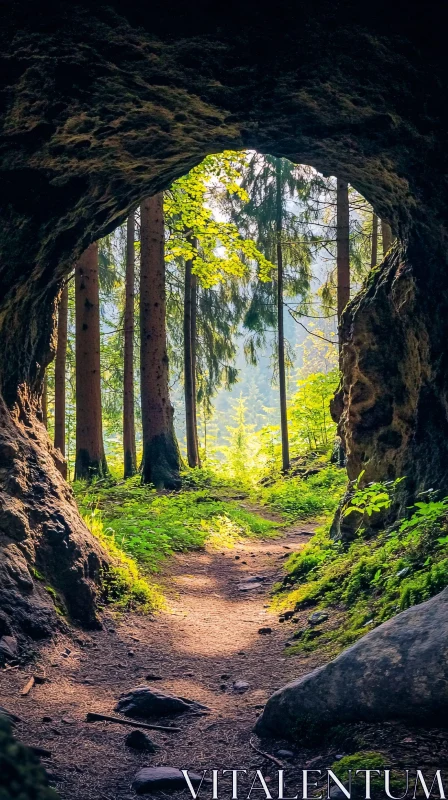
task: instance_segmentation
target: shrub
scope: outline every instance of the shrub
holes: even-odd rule
[[[288,520],[293,521],[301,519],[321,517],[335,510],[340,500],[347,482],[346,471],[330,465],[307,477],[294,477],[286,480],[282,477],[272,485],[260,491],[259,495],[262,502],[284,515]]]

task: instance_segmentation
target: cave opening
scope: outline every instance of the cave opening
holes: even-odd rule
[[[82,5],[49,21],[43,13],[41,35],[34,37],[32,23],[21,23],[6,47],[11,71],[6,96],[3,172],[1,375],[4,467],[16,473],[5,476],[4,530],[7,537],[12,519],[23,539],[34,538],[28,519],[33,518],[33,532],[54,524],[48,519],[56,514],[64,549],[71,554],[72,538],[82,585],[87,587],[96,568],[85,563],[81,541],[86,533],[79,522],[63,522],[68,489],[60,483],[35,421],[44,370],[50,355],[56,298],[61,280],[86,246],[117,226],[142,198],[166,187],[209,153],[228,148],[250,148],[313,166],[325,175],[336,174],[351,183],[391,225],[401,241],[365,296],[355,301],[344,320],[343,390],[334,402],[349,452],[349,474],[353,479],[366,464],[369,478],[408,473],[410,496],[432,483],[446,484],[445,435],[436,438],[420,409],[423,395],[443,409],[445,392],[442,268],[446,207],[434,188],[441,176],[433,151],[424,148],[428,133],[419,124],[419,112],[410,101],[429,70],[420,53],[396,53],[396,37],[383,35],[380,48],[366,25],[356,36],[359,69],[352,71],[351,62],[340,58],[351,32],[349,25],[338,40],[330,35],[331,21],[322,8],[313,18],[313,29],[325,44],[325,59],[310,37],[305,44],[296,19],[292,29],[305,48],[298,56],[295,38],[289,35],[276,65],[259,48],[242,56],[226,29],[201,33],[199,65],[197,39],[167,39],[145,27],[135,28],[131,16],[106,6],[92,14]],[[385,374],[394,420],[375,424],[375,401],[384,388]],[[53,513],[30,497],[39,482],[54,499]],[[438,451],[434,476],[431,459],[422,455],[430,442]],[[356,405],[356,386],[369,387],[368,398]],[[65,42],[64,67],[58,58],[58,41]],[[395,330],[393,351],[390,347],[390,329]],[[260,44],[268,32],[257,29]],[[87,606],[77,601],[83,617]]]

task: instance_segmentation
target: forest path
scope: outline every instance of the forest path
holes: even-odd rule
[[[249,745],[257,715],[271,693],[287,682],[315,668],[318,656],[288,656],[284,644],[299,624],[283,623],[268,609],[270,588],[281,576],[285,556],[306,544],[315,527],[311,522],[286,528],[278,539],[240,539],[232,549],[208,550],[176,555],[168,561],[160,580],[165,589],[170,609],[151,618],[129,613],[116,620],[108,614],[103,631],[60,637],[41,652],[38,667],[0,672],[0,704],[20,715],[25,722],[18,724],[18,735],[24,742],[48,749],[53,755],[46,763],[63,800],[126,800],[135,796],[130,786],[135,773],[143,766],[171,766],[194,769],[212,768],[263,767],[266,775],[267,763]],[[123,741],[132,728],[108,723],[85,723],[87,711],[112,714],[119,695],[142,684],[199,701],[211,708],[208,717],[186,715],[154,722],[179,726],[180,733],[147,732],[161,749],[153,755],[130,750]],[[19,695],[30,674],[45,671],[48,680],[33,687],[27,697]],[[264,579],[253,583],[254,588],[244,592],[238,587],[255,576]],[[248,688],[240,692],[233,687],[234,681],[246,681]],[[278,749],[278,743],[262,743],[262,749]],[[271,633],[259,634],[259,628],[271,627]],[[149,674],[160,676],[161,680],[148,681]],[[297,615],[305,622],[309,611]]]

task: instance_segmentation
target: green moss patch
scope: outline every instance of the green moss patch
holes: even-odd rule
[[[292,609],[297,611],[314,607],[328,609],[330,621],[314,629],[313,635],[306,630],[289,652],[310,651],[324,647],[332,655],[355,641],[370,630],[399,612],[428,599],[448,586],[448,526],[446,500],[437,503],[429,501],[418,504],[408,518],[400,521],[392,528],[370,537],[361,529],[353,542],[349,545],[329,539],[329,525],[320,528],[304,548],[290,557],[285,565],[286,575],[282,584],[277,585],[273,605],[277,610]]]

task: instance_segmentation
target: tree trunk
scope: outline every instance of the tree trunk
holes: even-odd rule
[[[370,262],[371,269],[377,265],[378,257],[378,216],[373,211],[372,220],[372,235],[371,258],[371,264]]]
[[[93,243],[83,253],[75,269],[76,348],[76,446],[75,479],[90,479],[95,476],[103,476],[108,473],[102,434],[102,415],[101,392],[99,294],[98,271],[98,243]]]
[[[134,376],[134,297],[135,263],[134,239],[135,233],[135,216],[133,211],[128,217],[127,224],[126,268],[125,289],[124,332],[124,366],[123,389],[123,438],[124,460],[124,479],[129,478],[136,474],[137,468],[135,432]]]
[[[198,426],[197,421],[197,383],[196,379],[197,351],[197,313],[198,291],[198,282],[196,274],[192,274],[191,293],[191,341],[192,363],[193,397],[194,429],[196,442],[196,449],[198,456],[198,467],[201,467],[201,461],[199,451]]]
[[[383,249],[383,256],[385,256],[392,244],[392,232],[391,228],[389,224],[383,220],[381,220],[382,239]]]
[[[199,459],[195,407],[196,403],[195,388],[195,367],[193,363],[193,321],[193,288],[192,259],[185,261],[184,311],[183,329],[184,337],[184,384],[186,427],[187,453],[188,463],[191,468],[199,467]],[[196,240],[192,236],[190,242],[194,247],[198,246]]]
[[[283,293],[283,264],[282,243],[281,239],[283,222],[281,168],[280,159],[276,159],[276,244],[277,266],[277,305],[278,327],[278,359],[279,381],[282,458],[282,468],[285,473],[290,467],[289,444],[287,412],[286,380],[285,359],[284,322]]]
[[[65,385],[66,377],[66,363],[67,343],[68,321],[68,284],[66,283],[62,291],[59,303],[58,315],[57,346],[55,364],[55,414],[54,437],[54,446],[59,449],[64,459],[66,454],[65,445],[65,426],[66,404],[66,389]],[[64,478],[67,479],[67,464],[65,460],[61,464],[61,471]]]
[[[349,243],[349,206],[348,183],[338,178],[337,181],[337,301],[338,323],[340,322],[342,313],[349,301],[350,297],[350,266]]]
[[[43,380],[42,401],[41,399],[42,407],[42,420],[44,425],[48,430],[48,376],[46,371]]]
[[[174,489],[180,487],[180,456],[174,430],[173,411],[169,395],[169,376],[166,335],[166,306],[164,240],[163,193],[145,200],[141,207],[141,268],[140,272],[141,394],[143,438],[142,483],[154,483],[157,489]]]

